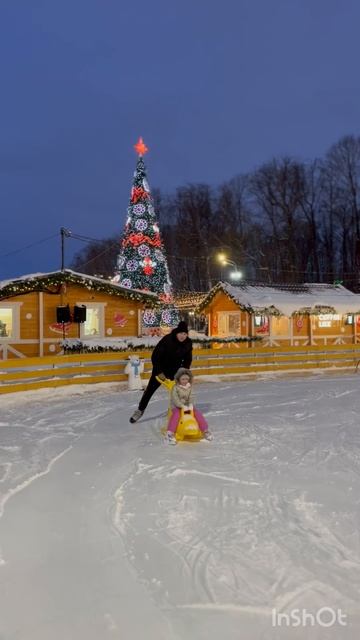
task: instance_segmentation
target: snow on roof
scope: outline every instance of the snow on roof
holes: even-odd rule
[[[52,273],[46,273],[48,274],[40,273],[33,273],[35,274],[30,274],[6,280],[4,280],[0,281],[0,290],[15,282],[20,281],[29,280],[35,278],[52,275]],[[52,272],[55,273],[57,272]]]
[[[51,277],[63,274],[65,276],[63,281],[66,281],[66,276],[72,277],[76,280],[81,280],[85,283],[90,281],[96,283],[108,286],[118,291],[122,291],[129,294],[134,293],[138,294],[144,297],[150,297],[156,300],[158,296],[154,293],[146,291],[147,292],[136,289],[130,289],[119,285],[107,279],[95,276],[76,272],[70,269],[66,269],[63,271],[56,271],[41,273],[41,272],[30,274],[28,274],[8,280],[0,281],[0,295],[2,290],[16,282],[30,282],[35,279],[44,280]]]
[[[286,285],[270,285],[243,283],[235,285],[219,282],[210,292],[201,304],[200,309],[207,305],[218,291],[222,291],[243,308],[251,311],[279,313],[289,317],[296,312],[320,312],[326,310],[344,314],[360,312],[360,295],[352,292],[339,284],[334,285],[318,283]]]

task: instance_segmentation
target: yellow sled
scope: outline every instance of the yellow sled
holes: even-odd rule
[[[175,434],[176,441],[198,441],[203,438],[203,434],[194,415],[193,409],[184,410],[183,407],[180,411],[180,416],[177,428]],[[161,380],[158,376],[156,378],[162,385],[168,389],[170,395],[172,389],[175,384],[175,381],[169,379]],[[166,423],[161,430],[161,434],[165,435],[167,431],[167,425],[172,412],[172,407],[170,401],[168,410]]]

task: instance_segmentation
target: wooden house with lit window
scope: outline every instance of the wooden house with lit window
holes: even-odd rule
[[[49,355],[61,353],[63,338],[97,339],[110,339],[141,335],[141,317],[144,309],[156,306],[158,299],[155,294],[125,288],[104,279],[74,272],[70,270],[30,275],[15,279],[0,282],[0,359]]]
[[[219,283],[203,298],[196,311],[207,316],[210,336],[217,337],[262,337],[262,346],[286,346],[343,344],[360,342],[360,295],[352,293],[340,284],[323,284],[269,285],[243,282],[237,285]]]

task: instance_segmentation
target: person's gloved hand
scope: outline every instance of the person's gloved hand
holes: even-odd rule
[[[166,377],[164,373],[159,373],[157,377],[162,381],[165,381],[166,379]]]

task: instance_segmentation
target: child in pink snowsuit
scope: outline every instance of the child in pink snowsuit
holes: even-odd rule
[[[187,409],[193,409],[194,415],[200,429],[203,433],[205,439],[212,440],[212,436],[209,431],[207,422],[201,412],[193,407],[192,386],[192,372],[188,369],[180,368],[174,376],[175,384],[172,389],[171,394],[172,413],[170,417],[167,429],[167,440],[169,444],[176,444],[175,433],[180,417],[180,411],[182,408]]]

